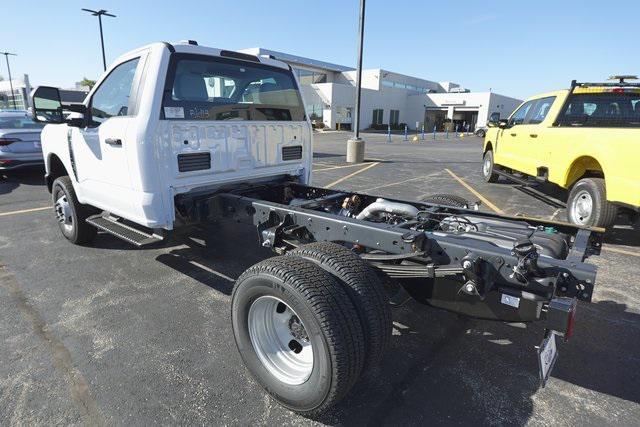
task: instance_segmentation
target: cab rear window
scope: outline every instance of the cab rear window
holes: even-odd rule
[[[572,94],[559,117],[558,123],[560,126],[593,127],[640,127],[640,93],[634,92],[604,92],[598,93]]]
[[[165,119],[236,121],[305,121],[305,113],[298,88],[291,71],[258,63],[225,58],[186,54],[174,54],[172,58],[163,100],[163,115]]]

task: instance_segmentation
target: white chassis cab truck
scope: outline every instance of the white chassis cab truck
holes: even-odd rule
[[[299,413],[319,413],[339,401],[352,387],[363,371],[370,370],[383,356],[391,336],[391,312],[384,282],[396,287],[400,299],[408,295],[419,302],[472,317],[512,322],[544,322],[545,332],[538,354],[541,384],[546,381],[557,357],[556,336],[571,337],[577,300],[590,301],[597,269],[585,259],[599,253],[602,236],[595,230],[529,218],[503,216],[471,210],[460,199],[442,194],[420,202],[377,198],[371,195],[311,187],[312,131],[292,67],[275,59],[199,46],[192,41],[173,44],[155,43],[120,56],[98,81],[82,105],[62,105],[58,88],[40,87],[33,92],[34,120],[49,123],[41,133],[47,183],[62,234],[74,244],[89,244],[99,230],[138,246],[161,242],[173,227],[192,223],[232,221],[256,226],[260,245],[271,248],[278,255],[248,268],[237,281],[232,294],[231,321],[237,348],[250,373],[278,402]]]

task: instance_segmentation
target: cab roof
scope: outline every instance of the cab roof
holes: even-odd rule
[[[121,62],[121,58],[126,58],[140,51],[158,49],[168,49],[173,52],[184,53],[189,53],[210,56],[231,58],[240,60],[268,65],[288,70],[290,66],[284,62],[277,60],[272,57],[264,56],[257,56],[246,53],[203,46],[198,45],[194,40],[185,40],[171,43],[165,42],[158,42],[146,45],[123,54],[113,62],[116,63]]]

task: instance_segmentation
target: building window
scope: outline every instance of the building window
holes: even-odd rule
[[[390,110],[390,115],[389,124],[393,126],[394,125],[398,125],[399,123],[399,110]]]
[[[374,109],[373,112],[373,117],[372,124],[382,124],[383,122],[383,109]]]
[[[327,83],[327,74],[319,72],[302,69],[295,69],[296,73],[297,73],[298,79],[301,85],[307,85],[319,83]]]

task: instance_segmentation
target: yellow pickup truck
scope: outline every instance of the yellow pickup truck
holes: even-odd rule
[[[612,227],[620,209],[629,210],[635,217],[640,210],[640,84],[624,82],[633,76],[616,77],[619,82],[597,83],[580,83],[573,81],[570,89],[541,94],[528,99],[517,108],[507,120],[491,123],[485,137],[483,149],[483,176],[487,182],[496,182],[501,174],[507,176],[515,172],[546,182],[550,182],[568,190],[567,205],[567,215],[570,222],[583,226]]]

